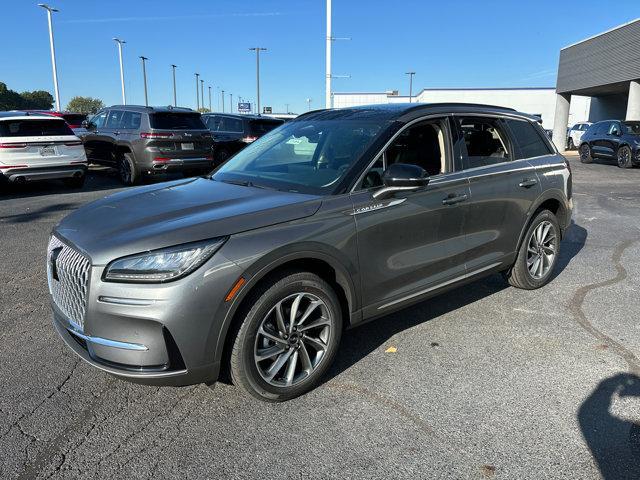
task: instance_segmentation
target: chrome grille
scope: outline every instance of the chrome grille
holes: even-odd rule
[[[49,243],[47,253],[47,273],[49,289],[55,304],[69,320],[82,329],[84,325],[90,268],[90,261],[84,255],[52,236]],[[52,263],[52,254],[60,248],[55,264],[55,268],[58,279],[53,278],[54,269]]]

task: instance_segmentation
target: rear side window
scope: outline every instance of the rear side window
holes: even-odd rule
[[[210,130],[217,132],[243,132],[242,120],[235,118],[223,116],[207,116],[207,123]]]
[[[552,153],[549,146],[531,123],[523,120],[505,119],[513,135],[515,143],[519,150],[518,158],[530,158],[547,155]]]
[[[512,160],[512,156],[511,147],[504,129],[504,125],[499,119],[474,117],[458,118],[458,123],[459,129],[463,137],[466,150],[463,154],[463,164],[462,166],[464,170],[506,162]]]
[[[15,120],[4,121],[0,122],[0,137],[45,136],[59,136],[74,135],[72,131],[63,119],[55,120]]]
[[[265,134],[279,126],[283,124],[284,122],[276,120],[249,120],[249,134],[252,136],[261,136]]]
[[[117,128],[121,128],[121,121],[125,111],[115,110],[111,110],[108,115],[106,125],[107,128],[111,128],[115,129]]]
[[[141,113],[137,112],[125,111],[122,120],[120,128],[125,129],[139,129],[141,122]]]
[[[149,115],[151,128],[155,129],[176,130],[206,130],[206,127],[203,122],[200,114],[194,113],[161,112],[163,113],[154,113]]]

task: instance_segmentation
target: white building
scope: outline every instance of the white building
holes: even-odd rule
[[[553,129],[556,100],[556,93],[555,88],[438,88],[434,89],[424,89],[412,98],[412,102],[427,103],[441,103],[446,102],[484,104],[513,108],[518,111],[541,116],[544,129]],[[409,97],[398,95],[397,91],[378,92],[333,93],[333,106],[336,108],[372,104],[395,103],[409,102]],[[574,96],[572,100],[569,118],[569,125],[589,119],[590,103],[589,97]]]

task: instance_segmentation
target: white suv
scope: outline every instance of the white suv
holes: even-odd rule
[[[571,127],[568,132],[567,139],[567,149],[571,150],[575,149],[580,145],[582,136],[591,124],[591,122],[580,122]]]
[[[38,180],[61,179],[70,187],[78,188],[84,184],[87,167],[87,160],[83,144],[62,118],[22,112],[0,112],[0,180],[19,184]]]

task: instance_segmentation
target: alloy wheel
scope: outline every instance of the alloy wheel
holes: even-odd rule
[[[627,147],[623,147],[618,150],[617,159],[618,160],[618,164],[621,168],[625,168],[629,165],[631,157],[631,153],[630,151]]]
[[[332,320],[330,312],[325,302],[315,295],[305,292],[300,292],[285,297],[269,310],[261,322],[256,337],[254,351],[255,364],[262,379],[271,385],[279,387],[288,387],[298,384],[311,375],[325,358],[334,322]]]
[[[557,250],[557,237],[554,225],[550,222],[545,220],[538,225],[533,231],[528,243],[527,254],[527,267],[530,274],[533,278],[537,280],[546,276],[554,264]]]
[[[130,184],[132,175],[130,163],[125,159],[121,159],[118,163],[118,170],[120,177],[121,181],[126,184]]]
[[[590,148],[589,146],[585,144],[580,149],[580,157],[582,161],[588,161],[590,157]]]

